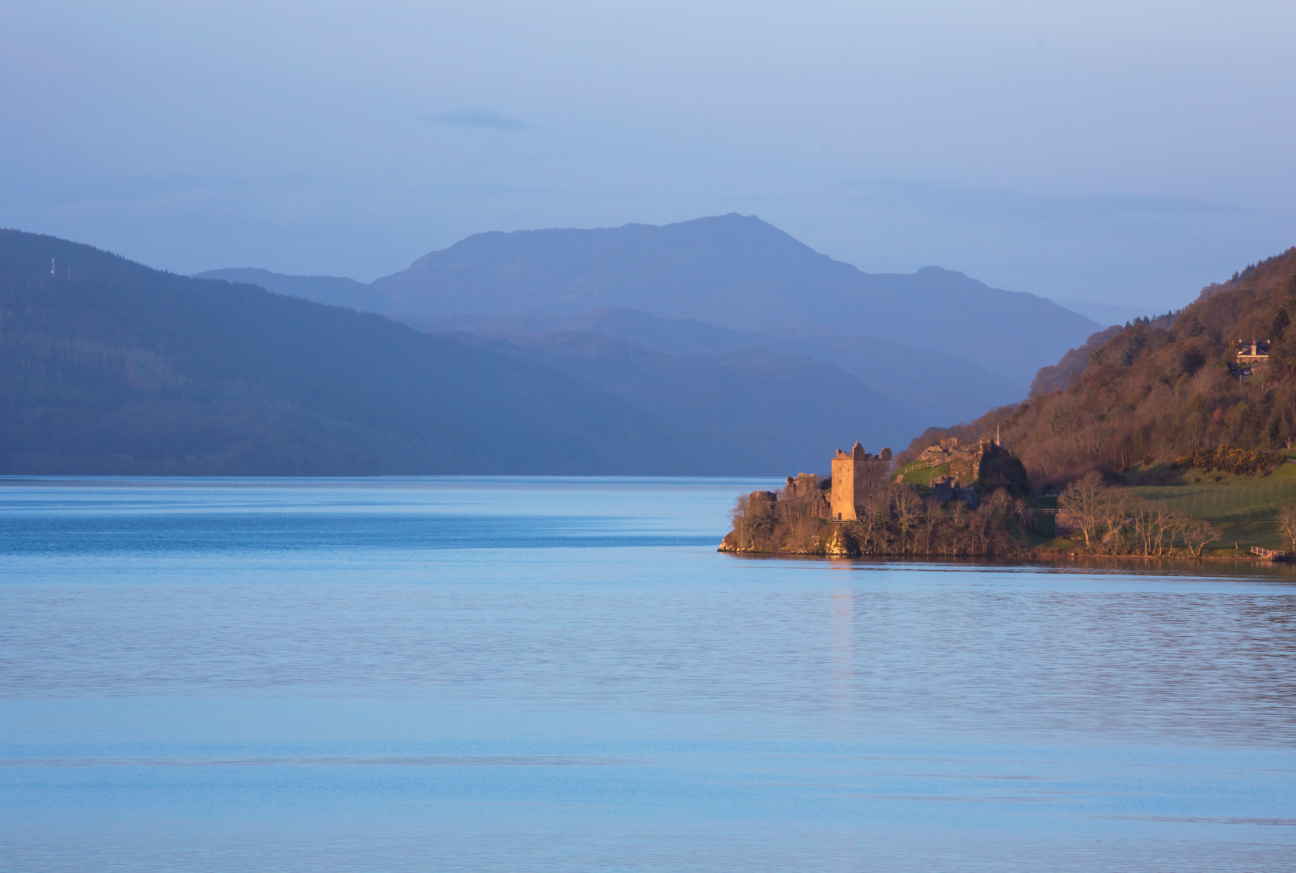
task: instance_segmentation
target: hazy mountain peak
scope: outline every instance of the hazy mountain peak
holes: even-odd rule
[[[829,330],[836,334],[884,339],[967,358],[1023,387],[1040,367],[1055,363],[1067,350],[1081,344],[1100,325],[1039,296],[993,288],[960,272],[932,265],[910,274],[869,274],[818,252],[756,216],[731,213],[658,226],[639,223],[599,229],[553,229],[482,232],[419,258],[407,269],[364,286],[351,280],[214,270],[201,276],[251,282],[276,292],[388,314],[422,326],[450,317],[562,319],[618,307],[667,318],[689,320],[744,332],[794,328]]]
[[[888,338],[964,356],[1024,385],[1040,366],[1052,363],[1099,328],[1096,323],[1035,295],[992,288],[957,271],[932,266],[910,274],[871,275],[820,253],[754,215],[732,213],[664,225],[628,224],[617,228],[536,230],[478,234],[418,259],[409,269],[375,281],[371,287],[383,297],[383,311],[427,319],[457,314],[486,315],[524,314],[569,317],[608,307],[624,307],[663,317],[690,319],[746,332],[791,327],[829,328],[840,334]]]

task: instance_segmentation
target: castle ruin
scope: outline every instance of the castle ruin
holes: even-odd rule
[[[805,473],[786,478],[786,485],[781,495],[768,491],[752,492],[748,497],[748,505],[753,515],[768,517],[780,512],[787,518],[810,518],[841,522],[857,520],[887,498],[892,454],[890,448],[883,448],[878,455],[868,454],[857,441],[850,453],[838,450],[831,462],[831,478]]]
[[[888,491],[892,454],[891,449],[884,447],[876,457],[866,452],[857,441],[849,454],[839,449],[831,463],[830,520],[838,521],[856,520],[864,509]]]
[[[1028,477],[1022,462],[1005,449],[997,435],[994,439],[982,438],[974,442],[961,443],[958,438],[947,438],[926,448],[907,469],[917,471],[927,468],[944,468],[949,472],[931,477],[929,486],[942,504],[957,495],[970,505],[975,505],[976,495],[974,487],[986,493],[1003,487],[1014,494],[1028,494],[1030,489]],[[903,472],[897,481],[903,481]]]

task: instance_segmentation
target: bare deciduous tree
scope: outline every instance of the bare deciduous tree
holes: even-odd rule
[[[1296,506],[1288,506],[1281,509],[1278,515],[1278,520],[1280,529],[1284,535],[1292,545],[1294,551],[1296,548]]]
[[[745,548],[750,546],[753,536],[754,520],[751,515],[750,499],[746,493],[736,498],[734,507],[731,513],[731,519],[734,532],[737,536],[740,546]]]
[[[802,551],[811,547],[818,536],[821,525],[820,512],[820,503],[823,499],[817,488],[801,487],[786,487],[780,491],[777,505],[786,525],[786,545],[794,551]]]
[[[890,487],[890,502],[892,511],[899,525],[902,552],[906,552],[908,548],[908,531],[921,517],[925,509],[924,505],[915,488],[911,486],[898,483],[893,483]]]
[[[1094,538],[1098,533],[1110,504],[1107,498],[1106,489],[1098,473],[1090,472],[1067,487],[1059,499],[1059,519],[1078,528],[1083,534],[1086,546],[1091,546]]]
[[[930,498],[924,502],[925,510],[920,521],[921,536],[924,554],[930,556],[937,545],[937,537],[942,517],[942,513],[939,505],[934,498]]]
[[[1097,532],[1101,534],[1104,545],[1112,554],[1119,554],[1125,551],[1125,542],[1131,539],[1137,543],[1138,534],[1133,525],[1137,500],[1119,489],[1104,489],[1096,510],[1099,518]]]
[[[956,500],[951,502],[950,508],[948,512],[949,517],[947,529],[948,533],[946,538],[947,546],[947,554],[954,555],[968,552],[968,541],[969,513],[962,501]]]
[[[1125,504],[1134,544],[1139,554],[1146,556],[1154,556],[1162,554],[1166,546],[1165,539],[1166,533],[1173,530],[1173,521],[1170,513],[1165,507],[1152,501],[1130,498]]]
[[[750,495],[744,494],[736,499],[734,508],[731,513],[731,519],[740,543],[744,548],[751,548],[758,537],[772,527],[774,520],[771,514],[773,506],[769,501],[757,500],[753,501]]]
[[[1205,546],[1219,537],[1220,533],[1216,528],[1203,520],[1195,519],[1184,519],[1181,524],[1181,535],[1186,546],[1191,554],[1195,557],[1200,558]]]

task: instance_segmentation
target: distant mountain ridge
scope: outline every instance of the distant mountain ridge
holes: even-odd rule
[[[825,470],[829,459],[823,447],[865,439],[877,447],[899,444],[903,436],[920,431],[923,419],[878,394],[850,373],[829,364],[763,348],[746,347],[717,354],[669,354],[596,333],[555,331],[475,339],[481,343],[607,392],[647,416],[664,434],[690,436],[687,444],[694,469],[713,471],[764,469],[777,457],[797,458],[797,470]]]
[[[372,307],[372,291],[368,286],[351,278],[323,276],[296,276],[280,274],[258,268],[231,268],[208,271],[200,274],[194,278],[223,280],[231,283],[255,285],[273,293],[309,300],[328,305],[343,306],[361,311],[381,311]]]
[[[1074,301],[1062,299],[1053,301],[1062,307],[1083,315],[1101,325],[1108,326],[1129,323],[1136,319],[1155,316],[1160,314],[1149,308],[1141,306],[1122,305],[1083,301]]]
[[[1021,397],[1020,385],[972,363],[938,351],[927,351],[882,339],[854,337],[808,328],[788,328],[745,333],[694,320],[662,318],[628,308],[610,307],[574,316],[479,316],[459,315],[433,319],[402,318],[415,327],[427,330],[452,330],[511,339],[524,335],[579,332],[612,338],[664,353],[676,355],[725,355],[740,351],[761,349],[813,360],[842,370],[908,413],[904,420],[960,422],[976,417],[988,409],[1015,401]]]
[[[637,225],[595,230],[550,230],[479,234],[416,260],[407,270],[375,281],[371,286],[386,297],[385,312],[429,317],[457,314],[545,314],[572,315],[614,305],[670,318],[693,319],[747,332],[789,327],[814,328],[849,335],[881,338],[962,357],[1025,385],[1040,366],[1055,363],[1066,350],[1082,343],[1099,325],[1042,297],[996,289],[953,271],[928,266],[912,274],[869,274],[819,253],[757,217],[732,214],[661,226]]]
[[[365,285],[346,279],[289,276],[247,269],[210,271],[199,276],[251,282],[272,291],[384,314],[426,330],[455,329],[486,335],[578,330],[626,340],[673,354],[721,354],[741,348],[761,348],[806,357],[846,370],[879,394],[935,424],[953,424],[1024,396],[1039,367],[1052,365],[1101,326],[1042,297],[992,288],[956,272],[930,267],[909,275],[871,275],[819,253],[754,216],[732,214],[662,226],[636,224],[596,230],[550,230],[482,233],[420,258],[407,269]]]
[[[680,463],[673,442],[648,420],[612,397],[557,374],[455,341],[423,334],[382,317],[271,294],[257,287],[191,279],[153,270],[88,246],[14,231],[0,231],[0,471],[15,473],[111,473],[253,475],[433,473],[660,472]],[[519,451],[517,435],[527,433],[527,451]]]
[[[507,343],[456,332],[424,333],[380,316],[276,294],[251,285],[175,276],[81,244],[17,231],[0,231],[0,474],[270,475],[477,474],[765,475],[824,466],[823,439],[899,444],[922,423],[839,368],[780,352],[680,356],[580,333],[561,344],[535,340]],[[814,430],[779,407],[789,403],[828,408]]]

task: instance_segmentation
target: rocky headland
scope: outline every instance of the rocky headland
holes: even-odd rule
[[[837,452],[831,477],[803,473],[788,479],[780,491],[756,491],[738,498],[732,516],[733,528],[720,545],[720,551],[734,553],[820,555],[836,557],[881,556],[1006,556],[1021,553],[1035,527],[1034,513],[1026,500],[1026,473],[1020,462],[999,444],[989,440],[965,446],[946,439],[908,469],[909,482],[904,475],[890,476],[890,450],[877,457],[863,453],[857,443],[853,453]],[[859,467],[866,466],[869,481],[861,477]],[[886,459],[878,481],[878,462]]]

